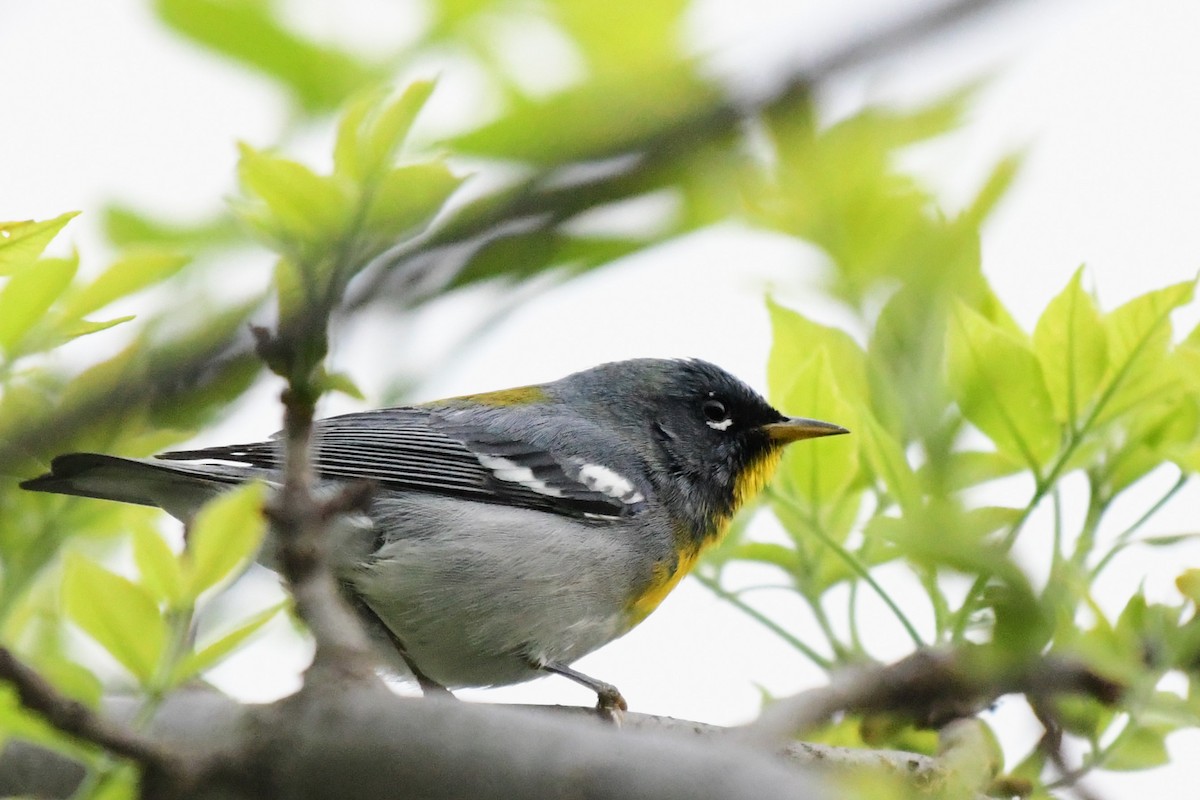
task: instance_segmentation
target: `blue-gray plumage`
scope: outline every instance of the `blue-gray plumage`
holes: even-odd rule
[[[335,417],[315,423],[312,440],[315,470],[328,485],[366,479],[376,486],[366,518],[342,522],[335,532],[337,570],[349,598],[396,659],[397,669],[411,671],[426,688],[520,683],[547,671],[561,673],[597,690],[603,705],[624,707],[615,688],[572,671],[568,664],[628,631],[657,606],[707,546],[720,538],[737,508],[766,482],[787,442],[846,432],[834,424],[783,416],[746,385],[716,366],[697,360],[642,359],[605,364],[547,384]],[[158,506],[186,520],[209,498],[248,479],[276,480],[282,457],[280,442],[273,441],[172,452],[147,460],[78,452],[53,459],[50,473],[23,483],[23,488]]]

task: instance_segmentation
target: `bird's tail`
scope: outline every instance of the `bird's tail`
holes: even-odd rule
[[[27,490],[102,499],[160,507],[182,520],[189,518],[199,506],[218,493],[251,477],[246,470],[222,465],[164,462],[153,459],[134,459],[95,453],[71,453],[53,458],[50,472],[19,484]]]

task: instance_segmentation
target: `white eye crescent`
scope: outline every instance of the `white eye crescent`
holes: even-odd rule
[[[702,406],[702,411],[705,417],[706,424],[711,428],[721,431],[727,430],[732,425],[733,421],[726,408],[725,404],[714,398],[706,399]]]

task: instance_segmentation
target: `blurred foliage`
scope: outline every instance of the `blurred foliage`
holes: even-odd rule
[[[1046,307],[1032,333],[1022,330],[988,287],[979,264],[979,226],[1014,172],[1015,161],[1002,162],[964,212],[948,217],[927,191],[893,168],[898,148],[942,130],[953,121],[961,96],[912,113],[869,111],[823,129],[802,112],[768,116],[778,170],[758,189],[749,217],[754,223],[798,236],[822,249],[836,272],[832,289],[858,317],[852,330],[829,327],[769,299],[774,336],[769,366],[770,394],[776,406],[844,424],[856,435],[790,449],[767,501],[787,538],[781,543],[754,540],[742,529],[727,539],[701,571],[702,582],[761,621],[763,615],[743,596],[757,587],[728,588],[727,569],[737,563],[769,564],[806,603],[825,641],[796,642],[781,619],[768,622],[801,653],[827,671],[879,658],[861,632],[864,594],[873,594],[914,646],[979,646],[1000,664],[1038,652],[1075,656],[1129,687],[1126,704],[1117,711],[1078,697],[1056,701],[1049,712],[1086,750],[1079,771],[1143,769],[1166,762],[1165,736],[1200,723],[1196,692],[1200,635],[1194,569],[1180,574],[1182,603],[1152,604],[1138,588],[1115,619],[1107,616],[1093,591],[1099,574],[1133,544],[1170,546],[1190,535],[1139,538],[1142,530],[1199,467],[1192,459],[1200,440],[1196,370],[1200,330],[1177,340],[1170,315],[1193,302],[1194,280],[1151,291],[1105,313],[1085,288],[1082,268]],[[887,725],[876,719],[838,721],[822,738],[841,745],[923,749],[902,719]],[[1044,587],[1033,586],[1009,555],[1021,534],[1053,540]],[[878,579],[878,568],[897,565],[923,590],[925,608],[902,605]],[[1063,506],[1073,495],[1063,482],[1074,473],[1087,478],[1086,513],[1079,529],[1065,530]],[[1124,496],[1137,481],[1159,469],[1174,470],[1178,480],[1150,502]],[[1118,535],[1100,540],[1100,527],[1115,506],[1144,503],[1147,513]],[[1044,796],[1047,755],[1036,747],[1015,770],[1035,796]],[[980,504],[977,488],[1010,475],[1023,477],[1002,506]],[[1048,503],[1054,512],[1055,530],[1026,531],[1033,511]],[[1158,689],[1169,673],[1187,678],[1183,692]]]
[[[1171,547],[1190,534],[1143,536],[1143,529],[1200,466],[1200,329],[1178,340],[1170,314],[1192,303],[1192,282],[1153,291],[1106,312],[1086,289],[1082,270],[1048,305],[1031,334],[1019,327],[989,287],[980,268],[979,230],[1020,167],[1016,155],[998,164],[963,211],[947,215],[927,188],[895,167],[904,150],[956,127],[974,95],[970,87],[916,109],[867,108],[831,124],[821,118],[809,80],[795,79],[759,100],[728,97],[682,45],[683,2],[446,0],[429,5],[425,29],[381,58],[305,34],[270,0],[155,0],[161,23],[206,52],[238,63],[292,102],[292,117],[275,148],[241,147],[236,201],[206,218],[181,223],[115,203],[105,211],[105,231],[121,253],[108,268],[81,278],[78,256],[43,255],[70,217],[0,226],[0,465],[13,478],[0,487],[0,637],[68,694],[94,704],[103,685],[78,658],[72,637],[81,632],[106,652],[144,699],[143,722],[166,693],[212,668],[280,612],[276,606],[230,622],[221,635],[199,644],[194,632],[210,598],[251,558],[261,531],[256,487],[219,499],[196,520],[183,547],[168,545],[149,510],[20,492],[15,486],[59,452],[92,448],[142,456],[189,437],[243,392],[260,371],[244,324],[271,304],[280,321],[265,355],[269,366],[313,399],[325,390],[356,391],[351,377],[326,371],[329,319],[384,299],[403,309],[485,281],[499,293],[535,278],[562,280],[701,227],[728,220],[800,239],[824,252],[832,269],[829,290],[855,317],[850,329],[831,328],[771,298],[770,395],[778,406],[846,424],[856,435],[793,448],[765,502],[785,534],[777,541],[756,540],[744,520],[699,570],[700,580],[828,671],[877,658],[860,630],[866,594],[878,600],[912,647],[947,644],[980,648],[1000,663],[1046,652],[1076,656],[1132,687],[1119,709],[1071,698],[1046,709],[1084,749],[1081,769],[1143,769],[1166,760],[1165,736],[1198,720],[1200,570],[1180,570],[1178,604],[1152,603],[1138,590],[1111,619],[1093,596],[1096,578],[1131,546]],[[485,76],[495,107],[431,151],[413,133],[436,84],[424,79],[386,88],[435,54],[448,55],[447,71],[470,64]],[[0,686],[0,737],[18,736],[72,752],[93,767],[87,788],[97,796],[126,796],[134,785],[130,771],[54,734]],[[802,641],[789,631],[794,621],[768,618],[728,581],[730,566],[750,562],[777,570],[811,611],[822,638]],[[230,251],[264,254],[275,260],[269,292],[238,307],[213,307],[191,292]],[[830,743],[931,750],[937,738],[899,718],[842,719],[822,734]],[[504,31],[537,30],[568,55],[559,86],[535,89],[514,65]],[[1100,525],[1141,478],[1166,468],[1179,478],[1130,528],[1103,539]],[[1031,796],[1046,797],[1055,779],[1047,753],[1035,747],[1003,780]],[[669,198],[668,209],[635,234],[604,223],[606,210],[646,196]],[[1046,584],[1032,584],[1009,554],[1021,535],[1051,540]],[[126,341],[113,355],[81,370],[70,343],[87,334]],[[286,155],[300,135],[315,131],[330,143],[330,167],[313,168]],[[1065,529],[1066,477],[1082,475],[1088,488],[1082,525]],[[925,605],[907,608],[894,598],[879,570],[910,577]],[[979,486],[1016,476],[1004,505],[979,503]],[[158,310],[139,319],[102,313],[130,299]],[[1046,505],[1056,513],[1054,530],[1027,530],[1033,511]],[[1185,692],[1159,688],[1167,674],[1184,677]]]

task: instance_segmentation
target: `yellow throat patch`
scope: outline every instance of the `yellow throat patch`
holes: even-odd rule
[[[658,562],[653,569],[652,577],[645,591],[631,602],[627,611],[629,628],[636,626],[653,612],[695,565],[704,551],[721,541],[728,530],[733,516],[744,504],[759,493],[775,472],[783,453],[782,448],[774,448],[764,453],[760,459],[747,465],[735,481],[732,511],[714,520],[714,525],[698,539],[688,536],[685,532],[677,531],[675,536],[677,557],[673,562]]]

